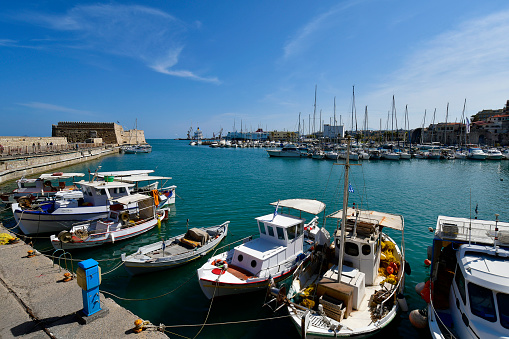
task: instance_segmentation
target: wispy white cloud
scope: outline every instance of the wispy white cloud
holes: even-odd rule
[[[19,103],[18,105],[27,107],[39,110],[68,113],[80,115],[95,115],[95,113],[88,111],[83,110],[79,110],[62,106],[51,104],[39,102],[30,102],[28,103]]]
[[[71,36],[72,42],[67,39],[63,41],[64,47],[84,49],[105,54],[117,55],[134,59],[143,63],[151,69],[159,73],[201,81],[219,83],[218,79],[200,76],[189,70],[176,69],[182,51],[184,47],[184,35],[190,26],[164,11],[143,6],[133,5],[123,5],[102,4],[98,5],[79,5],[62,14],[30,13],[21,14],[18,18],[29,23],[41,26]],[[44,41],[37,42],[42,45]]]
[[[395,94],[397,98],[402,99],[412,107],[416,108],[423,112],[426,107],[429,111],[437,106],[440,111],[445,111],[446,103],[451,102],[450,114],[461,115],[464,99],[467,98],[467,104],[471,111],[467,114],[474,114],[484,108],[502,108],[509,92],[509,57],[509,10],[478,18],[469,20],[458,25],[453,29],[443,33],[423,43],[419,44],[407,58],[404,64],[384,80],[376,90],[366,96],[366,101],[382,107],[389,106],[391,95]],[[412,123],[417,126],[423,120],[421,116],[413,119]]]
[[[288,40],[284,47],[284,59],[288,58],[297,54],[312,46],[312,38],[326,28],[337,19],[337,14],[361,2],[361,0],[355,0],[353,1],[348,1],[334,6],[327,11],[316,16],[298,30],[294,37]]]

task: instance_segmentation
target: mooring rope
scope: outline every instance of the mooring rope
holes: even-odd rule
[[[100,290],[100,292],[114,297],[121,300],[130,301],[143,301],[156,299],[168,295],[172,293],[181,287],[194,277],[197,274],[193,274],[184,282],[180,285],[174,289],[168,292],[158,296],[146,298],[126,298],[120,297],[110,292],[104,291],[105,290]]]

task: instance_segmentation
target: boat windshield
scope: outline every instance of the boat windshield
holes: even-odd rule
[[[504,293],[497,293],[497,297],[498,309],[500,317],[500,322],[503,327],[507,329],[509,329],[509,295]]]
[[[468,282],[468,293],[470,301],[470,307],[472,314],[491,322],[497,322],[497,317],[494,302],[493,294],[491,290],[471,282]]]

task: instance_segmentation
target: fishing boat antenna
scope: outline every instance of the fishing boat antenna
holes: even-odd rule
[[[495,222],[495,230],[494,245],[495,255],[497,255],[498,249],[497,242],[498,244],[498,230],[499,214],[495,214],[496,219]]]
[[[345,169],[344,188],[343,197],[343,206],[341,224],[341,237],[339,254],[338,265],[338,282],[341,282],[342,269],[342,265],[344,254],[344,249],[346,226],[346,222],[348,202],[348,198],[349,192],[348,188],[349,176],[349,169],[350,165],[349,161],[350,147],[351,138],[348,135],[347,142],[346,158]]]
[[[471,197],[471,187],[470,190],[470,206],[469,211],[470,215],[469,222],[469,245],[471,245],[471,224],[472,216],[471,212],[472,210],[471,206],[472,208]]]

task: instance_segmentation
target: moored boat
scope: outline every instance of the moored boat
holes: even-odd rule
[[[128,255],[122,254],[122,260],[126,269],[130,274],[135,275],[168,269],[182,265],[204,256],[216,247],[226,237],[228,230],[229,220],[220,225],[203,228],[191,228],[184,234],[180,235],[164,240],[140,247],[135,253]]]
[[[216,297],[257,291],[265,289],[270,281],[278,282],[290,276],[297,266],[309,256],[310,252],[306,250],[305,245],[304,233],[306,228],[316,228],[318,217],[314,217],[309,223],[305,224],[305,219],[291,215],[278,213],[278,206],[287,207],[315,215],[321,213],[326,205],[316,200],[302,199],[290,199],[276,203],[276,212],[256,218],[259,231],[259,238],[250,240],[227,251],[211,257],[198,271],[199,284],[206,297],[210,299]],[[316,241],[322,241],[327,236],[316,235]]]
[[[154,201],[151,197],[140,194],[135,194],[113,200],[107,218],[98,219],[93,221],[73,226],[70,231],[62,231],[57,235],[51,235],[50,239],[52,246],[56,249],[62,249],[67,250],[94,247],[130,238],[146,232],[153,228],[162,217],[162,214],[156,214]],[[128,208],[131,204],[136,204],[136,208]]]
[[[307,156],[307,153],[305,156],[304,154],[298,147],[293,144],[287,144],[280,150],[267,150],[268,155],[271,157],[298,157]]]
[[[428,257],[431,262],[429,283],[421,283],[420,294],[427,303],[428,324],[433,338],[500,338],[509,336],[509,262],[509,222],[499,222],[497,214],[495,220],[483,220],[443,216],[438,216],[432,247],[428,251]]]
[[[292,321],[303,338],[349,337],[362,338],[372,336],[390,323],[396,316],[399,306],[395,296],[403,291],[405,266],[403,238],[401,247],[381,229],[390,228],[404,233],[404,221],[402,216],[386,213],[355,208],[347,208],[348,200],[348,173],[349,163],[345,167],[345,179],[343,209],[328,215],[326,219],[341,219],[341,229],[337,229],[334,235],[334,243],[329,247],[317,247],[312,256],[313,260],[302,264],[296,271],[286,294],[286,286],[270,289],[275,302],[283,302],[286,306]]]

